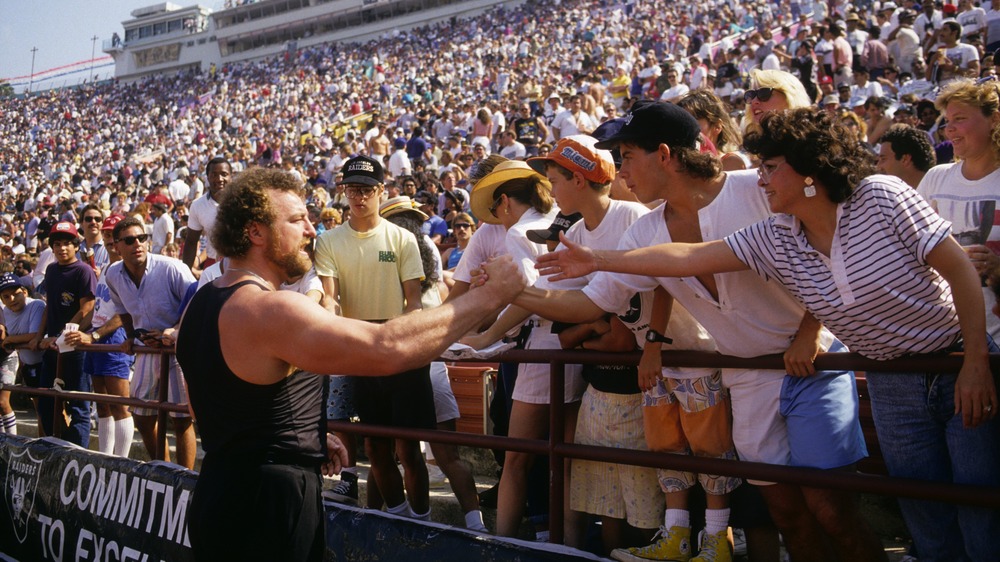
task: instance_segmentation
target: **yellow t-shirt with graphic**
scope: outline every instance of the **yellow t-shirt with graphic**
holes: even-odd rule
[[[365,320],[387,320],[403,314],[405,302],[401,282],[423,278],[423,269],[416,239],[413,234],[385,220],[381,220],[378,226],[367,232],[357,232],[347,222],[320,235],[316,242],[315,263],[317,275],[336,278],[339,283],[340,303],[344,317]]]

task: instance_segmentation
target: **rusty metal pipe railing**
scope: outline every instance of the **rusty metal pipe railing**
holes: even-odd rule
[[[549,425],[550,437],[546,440],[509,438],[445,431],[379,426],[346,422],[327,422],[332,429],[367,436],[412,439],[466,446],[502,449],[549,456],[553,482],[550,491],[550,536],[553,542],[561,542],[563,536],[564,475],[565,459],[574,458],[734,476],[808,486],[930,500],[995,508],[1000,508],[1000,488],[946,483],[936,483],[849,472],[811,469],[665,453],[580,445],[564,442],[564,366],[568,364],[589,363],[613,365],[636,365],[641,357],[640,353],[608,353],[574,350],[515,350],[491,358],[486,362],[550,363],[551,401]],[[961,353],[914,356],[888,361],[875,361],[850,353],[819,354],[815,362],[818,370],[958,372],[963,358]],[[683,367],[728,367],[784,370],[781,355],[741,358],[705,352],[665,351],[662,355],[664,365]],[[143,406],[160,410],[160,427],[165,428],[166,411],[187,412],[187,405],[166,403],[166,384],[162,384],[160,402],[89,393],[60,391],[13,386],[5,389],[31,395],[82,399],[100,402]],[[86,351],[119,351],[118,346],[92,345],[79,348]],[[138,347],[135,352],[170,355],[174,350]],[[1000,372],[1000,354],[990,354],[991,368]],[[165,446],[165,431],[161,431],[157,457],[161,459]],[[170,369],[169,360],[161,362],[161,376],[165,382]]]

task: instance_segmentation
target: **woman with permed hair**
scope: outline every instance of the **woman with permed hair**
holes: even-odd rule
[[[829,113],[808,108],[764,115],[759,130],[748,135],[744,146],[761,159],[758,184],[764,190],[774,215],[718,241],[699,244],[666,244],[623,252],[595,251],[569,243],[566,250],[538,258],[539,268],[556,279],[576,277],[600,270],[660,277],[684,277],[750,269],[766,279],[778,282],[852,350],[870,359],[885,360],[913,354],[965,351],[961,370],[949,373],[868,371],[867,380],[875,422],[885,463],[891,476],[937,482],[951,482],[993,487],[1000,486],[1000,426],[995,378],[989,369],[989,351],[1000,351],[986,333],[980,277],[951,233],[951,224],[940,217],[921,196],[896,177],[873,174],[872,156],[860,147],[853,135]],[[995,558],[995,537],[1000,535],[1000,512],[994,509],[954,505],[922,500],[900,499],[903,515],[922,560],[985,560]]]

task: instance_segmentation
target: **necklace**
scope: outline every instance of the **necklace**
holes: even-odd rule
[[[276,290],[273,284],[258,274],[250,270],[246,269],[233,267],[230,267],[226,270],[234,272],[243,272],[248,274],[256,278],[268,286],[272,291]]]

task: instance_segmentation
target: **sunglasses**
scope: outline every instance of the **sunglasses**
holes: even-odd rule
[[[775,91],[775,88],[763,87],[753,90],[749,90],[744,93],[744,100],[748,103],[756,98],[761,102],[767,102],[772,96]]]
[[[489,213],[496,218],[499,218],[496,212],[503,199],[503,195],[499,196],[489,208]]]
[[[96,223],[101,222],[104,220],[100,217],[92,216],[86,216],[82,219],[84,223],[92,223],[90,222]]]
[[[375,187],[346,187],[345,192],[346,196],[352,198],[361,198],[365,199],[369,198],[374,195],[375,191]]]
[[[123,237],[118,240],[120,242],[124,242],[126,246],[130,246],[136,243],[137,240],[140,243],[145,243],[149,237],[148,233],[135,236],[127,236]]]
[[[454,230],[455,229],[471,229],[473,225],[466,223],[457,223],[453,225]]]

